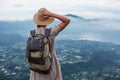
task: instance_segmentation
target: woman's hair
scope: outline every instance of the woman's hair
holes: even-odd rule
[[[46,27],[46,25],[37,25],[37,28],[42,27]]]
[[[37,25],[37,28],[42,27],[39,25]]]

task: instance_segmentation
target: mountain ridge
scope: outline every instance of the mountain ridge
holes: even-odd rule
[[[61,32],[60,33],[59,37],[63,38],[61,39],[66,39],[66,37],[70,39],[71,37],[75,39],[77,38],[78,39],[80,38],[90,40],[96,40],[100,41],[111,42],[120,44],[119,39],[120,41],[120,38],[116,36],[118,35],[116,34],[120,34],[119,23],[115,24],[114,22],[109,22],[108,20],[108,22],[103,20],[103,21],[100,19],[87,19],[83,17],[73,14],[66,14],[65,16],[69,17],[71,20],[70,24]],[[27,37],[30,30],[32,30],[36,28],[36,25],[34,24],[32,20],[25,20],[23,21],[0,21],[0,33],[15,33],[19,34],[24,37]],[[59,24],[59,21],[57,20],[55,20],[52,24],[48,25],[49,28]],[[63,36],[66,35],[68,36]]]

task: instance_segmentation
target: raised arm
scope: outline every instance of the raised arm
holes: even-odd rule
[[[69,23],[70,21],[71,20],[66,17],[58,14],[52,13],[51,12],[51,16],[56,18],[60,20],[61,22],[58,26],[60,27],[60,31],[62,31]]]
[[[61,22],[58,26],[60,27],[60,31],[61,31],[69,24],[70,20],[70,19],[64,16],[51,12],[44,8],[42,9],[44,10],[43,13],[46,17],[47,16],[56,18],[60,20]]]

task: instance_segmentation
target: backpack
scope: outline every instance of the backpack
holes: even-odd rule
[[[50,47],[50,42],[49,38],[51,30],[52,29],[46,29],[45,31],[45,35],[39,34],[42,36],[37,37],[39,36],[35,35],[35,30],[30,31],[30,33],[32,37],[29,37],[27,40],[27,49],[26,47],[27,51],[26,59],[31,70],[39,73],[48,74],[50,71],[51,66],[51,62]]]

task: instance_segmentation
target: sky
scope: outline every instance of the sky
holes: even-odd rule
[[[112,19],[119,20],[120,18],[120,0],[0,0],[0,20],[7,20],[11,21],[18,20],[25,20],[32,19],[34,14],[41,8],[44,7],[53,12],[56,13],[63,15],[71,13],[70,14],[80,15],[79,16],[87,18],[99,18]]]

